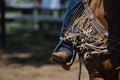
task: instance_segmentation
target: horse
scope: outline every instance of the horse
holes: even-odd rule
[[[91,78],[89,79],[94,80],[120,80],[120,47],[115,47],[115,44],[116,45],[120,46],[118,43],[120,40],[120,34],[119,36],[120,28],[119,30],[120,22],[119,24],[120,20],[120,10],[118,8],[120,7],[119,3],[120,1],[118,0],[113,0],[115,1],[109,0],[91,0],[90,7],[94,15],[101,23],[101,25],[102,23],[104,27],[109,33],[108,44],[108,48],[110,47],[110,49],[114,48],[118,49],[116,50],[110,51],[110,54],[102,55],[98,57],[96,57],[96,61],[98,61],[96,64],[96,62],[94,63],[95,58],[94,60],[93,58],[93,63],[89,62],[94,65],[95,63],[96,65],[94,66],[98,67],[99,66],[100,67],[96,69],[100,69],[100,72],[98,71],[98,73],[96,71],[96,75],[95,77],[95,72],[91,72],[90,70],[92,69],[89,69],[89,73]],[[114,46],[114,47],[112,47],[110,46]],[[87,67],[90,65],[86,66]],[[101,73],[102,74],[98,74],[100,73]],[[98,62],[98,65],[97,64]]]
[[[120,8],[119,10],[120,6],[119,4],[120,2],[119,0],[113,0],[115,1],[109,0],[88,0],[84,2],[84,6],[83,4],[80,4],[80,7],[77,9],[75,14],[71,22],[70,26],[65,33],[65,40],[72,43],[75,47],[75,48],[81,56],[84,63],[88,71],[89,76],[90,80],[120,80],[120,33],[119,35],[120,29],[119,30],[120,20]]]

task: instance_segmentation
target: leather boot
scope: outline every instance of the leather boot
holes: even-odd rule
[[[62,51],[64,50],[57,52],[52,54],[51,58],[52,60],[57,62],[61,64],[61,65],[65,70],[69,70],[71,65],[66,65],[67,62],[70,62],[71,58],[71,55],[66,51]]]

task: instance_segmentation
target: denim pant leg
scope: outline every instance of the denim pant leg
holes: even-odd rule
[[[62,26],[61,30],[60,37],[63,37],[64,36],[64,32],[67,27],[68,27],[71,20],[77,8],[82,1],[83,0],[69,0],[69,3],[66,13]]]
[[[68,27],[71,20],[77,8],[82,1],[83,0],[70,0],[69,3],[66,13],[66,15],[64,19],[61,31],[60,36],[60,37],[64,37],[64,32],[67,27]],[[61,44],[61,46],[60,50],[66,50],[72,57],[73,47],[71,45],[64,42]]]

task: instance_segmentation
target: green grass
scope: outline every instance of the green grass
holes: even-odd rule
[[[6,42],[7,42],[6,47],[7,48],[17,50],[27,50],[25,51],[29,50],[42,51],[43,51],[47,52],[52,51],[55,46],[57,42],[57,37],[49,34],[49,33],[41,31],[37,32],[26,31],[22,31],[18,30],[19,31],[15,31],[11,34],[10,35],[8,34]]]

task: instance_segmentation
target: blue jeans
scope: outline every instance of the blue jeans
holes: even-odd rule
[[[69,25],[70,22],[77,8],[80,4],[82,1],[83,0],[70,0],[69,3],[66,13],[63,23],[60,35],[60,37],[64,37],[64,32]],[[71,45],[64,42],[61,44],[61,46],[60,50],[65,50],[72,56],[73,47]]]
[[[82,1],[83,0],[69,0],[69,3],[66,13],[62,26],[61,33],[60,32],[60,37],[63,37],[64,36],[64,32],[67,27],[68,27],[71,20],[77,8],[80,4]]]

